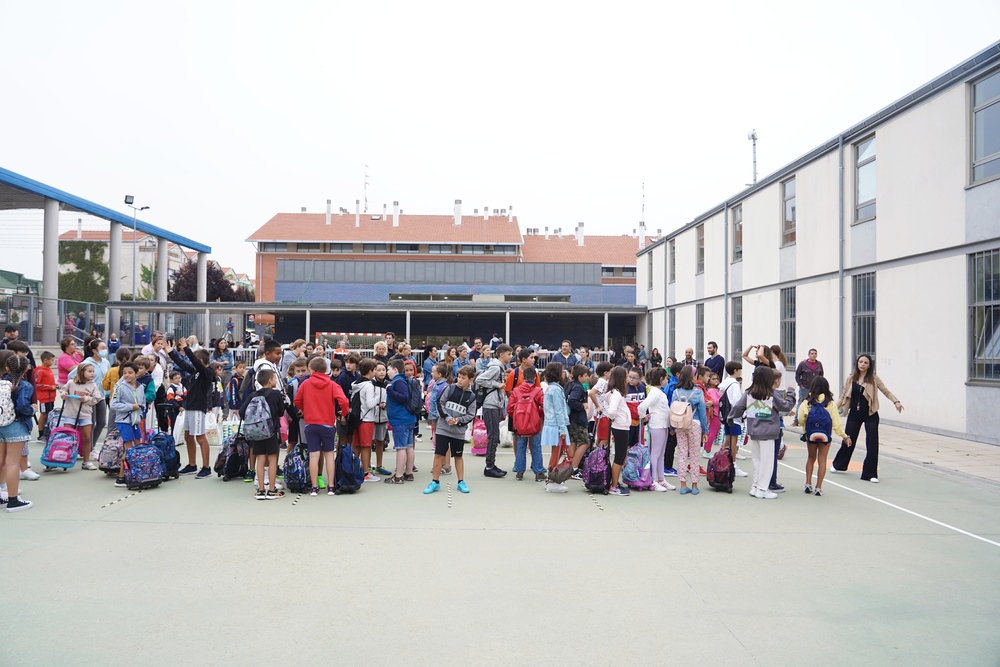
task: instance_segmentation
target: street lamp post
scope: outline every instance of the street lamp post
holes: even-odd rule
[[[125,204],[133,210],[133,259],[132,282],[132,299],[135,303],[137,292],[137,274],[138,270],[137,251],[137,222],[136,217],[138,212],[146,210],[150,208],[149,206],[138,207],[134,206],[134,197],[131,195],[125,195]]]

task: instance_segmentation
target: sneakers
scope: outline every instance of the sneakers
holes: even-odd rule
[[[746,456],[742,454],[738,453],[737,452],[736,459],[739,460],[746,460]]]
[[[40,475],[29,468],[28,469],[21,471],[19,477],[20,480],[36,481],[40,479]],[[83,465],[83,469],[95,470],[98,468],[92,463],[88,462]]]
[[[203,479],[211,477],[212,473],[211,469],[207,467],[202,467],[196,476],[196,479]]]
[[[193,474],[199,471],[198,470],[197,466],[189,464],[183,468],[177,473],[180,475],[184,475]]]
[[[626,496],[630,495],[630,491],[627,486],[619,485],[611,487],[608,491],[609,496],[610,495]]]
[[[277,500],[281,499],[285,497],[284,491],[280,490],[268,490],[266,493],[266,500]]]
[[[442,467],[441,472],[442,475],[451,475],[452,473],[452,469],[449,465],[448,467]]]
[[[21,472],[21,479],[37,479],[38,475],[29,470]],[[82,464],[82,470],[88,470],[93,471],[99,468],[93,462],[89,461]],[[34,477],[34,478],[26,476],[26,473],[31,473]]]
[[[517,481],[523,481],[524,472],[515,472],[515,477]]]
[[[764,491],[759,490],[753,495],[758,499],[775,499],[778,497],[777,494],[770,491]]]
[[[432,480],[425,488],[423,492],[425,495],[429,495],[440,490],[440,482]],[[465,484],[463,482],[459,484]]]
[[[465,481],[464,480],[460,480],[457,485],[457,488],[459,492],[466,494],[471,493]]]
[[[546,481],[547,477],[547,473],[536,473],[535,476],[535,482],[542,482]]]
[[[812,494],[814,490],[812,486],[807,484],[804,488],[804,493],[807,494]]]
[[[244,476],[243,481],[246,483],[252,483],[255,478],[255,471],[250,468]]]
[[[120,488],[125,488],[126,486],[126,482],[124,477],[120,477],[115,480],[114,486]]]
[[[333,496],[337,494],[336,493],[335,491],[332,487],[328,487],[327,491],[327,495],[329,496]]]
[[[507,472],[500,469],[494,466],[495,467],[486,467],[484,470],[484,476],[492,478],[501,478],[505,476]]]
[[[364,482],[376,482],[380,481],[380,478],[370,472],[367,472],[364,478]]]
[[[839,470],[833,467],[832,466],[829,470],[830,473],[841,474],[846,472],[846,470]]]
[[[26,510],[32,507],[32,501],[23,500],[18,496],[7,500],[6,506],[6,512],[11,513]]]
[[[582,481],[583,479],[582,471],[578,469],[572,473],[571,478],[573,480],[578,481]]]
[[[869,481],[872,483],[879,483],[879,481],[877,477],[873,477],[868,480]]]
[[[265,500],[266,498],[266,494],[265,490],[261,489],[257,489],[255,492],[254,497],[257,500]]]
[[[669,468],[664,470],[664,475],[670,477],[678,477],[677,472],[675,468]]]
[[[564,493],[568,492],[568,488],[564,484],[558,483],[550,482],[545,484],[545,491],[548,493]]]
[[[758,491],[757,487],[753,486],[749,491],[749,495],[752,497],[756,497],[756,495]]]
[[[405,482],[411,482],[415,481],[415,479],[414,474],[410,473],[403,474],[403,478]]]
[[[707,472],[706,471],[703,467],[699,467],[699,475],[702,476],[707,476]]]
[[[668,488],[661,486],[659,482],[654,481],[651,487],[650,487],[652,491],[657,492],[666,492]]]
[[[676,490],[676,486],[664,480],[661,484],[667,491],[671,491]]]
[[[416,433],[415,435],[415,439],[419,441],[420,440],[422,440],[422,434],[420,433]]]
[[[737,466],[734,466],[735,474],[736,477],[747,477],[748,473],[742,470]]]
[[[376,475],[387,476],[391,476],[393,473],[385,468],[380,466],[369,469],[371,470],[369,471]],[[449,471],[450,474],[450,468]]]
[[[319,492],[319,488],[314,486],[315,487],[311,487],[309,496],[313,497],[317,497]]]
[[[785,491],[785,487],[780,484],[769,485],[769,491],[777,493],[782,493]]]
[[[823,492],[821,488],[820,487],[816,487],[814,495],[817,496],[823,496]]]
[[[778,460],[782,460],[786,452],[786,446],[783,442],[779,448],[778,455],[777,453],[777,458]]]

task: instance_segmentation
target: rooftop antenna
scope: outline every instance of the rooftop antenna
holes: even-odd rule
[[[369,165],[365,164],[364,183],[364,212],[367,213],[368,211],[368,202],[367,191],[369,183],[368,166]]]
[[[645,202],[644,185],[644,181],[642,184],[642,203],[641,212],[642,214],[640,220],[644,221],[645,215],[644,217]]]
[[[745,184],[749,187],[756,184],[757,180],[757,169],[756,146],[758,137],[755,129],[751,129],[747,134],[747,138],[752,141],[753,151],[753,184]]]

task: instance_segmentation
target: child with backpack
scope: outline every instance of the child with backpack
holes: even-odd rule
[[[631,425],[631,412],[627,404],[625,396],[627,392],[627,370],[622,366],[617,366],[611,370],[607,383],[609,391],[606,416],[610,419],[610,434],[614,442],[614,456],[608,493],[612,495],[626,496],[631,494],[628,487],[620,482],[622,468],[626,460],[629,444],[629,432]]]
[[[823,496],[822,485],[826,471],[826,460],[833,433],[841,437],[849,447],[851,442],[850,436],[846,434],[841,425],[840,416],[826,377],[816,375],[806,396],[800,405],[796,416],[798,423],[804,425],[803,440],[807,443],[808,455],[805,471],[806,475],[805,493]],[[812,486],[812,477],[813,467],[818,464],[815,490]]]
[[[360,460],[365,473],[365,482],[376,482],[380,479],[373,473],[371,466],[371,453],[375,424],[375,411],[380,407],[385,408],[379,401],[379,395],[373,384],[377,362],[370,358],[361,359],[357,367],[358,379],[352,384],[350,398],[350,415],[349,426],[353,429],[352,448],[354,453]]]
[[[428,389],[429,398],[428,403],[428,422],[431,429],[432,439],[436,446],[436,424],[440,416],[437,403],[441,393],[449,387],[451,368],[446,362],[436,362],[431,369],[431,383]],[[451,468],[447,452],[441,468],[441,473],[446,475],[451,474]]]
[[[680,494],[699,495],[698,483],[701,471],[700,454],[707,438],[708,428],[705,397],[703,391],[695,385],[694,374],[691,366],[685,365],[680,372],[670,408],[670,423],[676,433],[679,464],[678,475],[681,485]]]
[[[316,357],[309,362],[310,376],[302,381],[295,394],[295,406],[302,412],[309,458],[310,479],[312,483],[310,495],[317,496],[319,489],[319,465],[320,454],[324,457],[328,477],[331,481],[327,485],[328,495],[334,495],[335,490],[332,481],[335,474],[335,461],[337,426],[350,413],[350,405],[341,387],[325,373],[326,364],[324,358]],[[343,419],[338,420],[338,410]]]
[[[475,393],[472,389],[475,371],[471,365],[460,368],[454,384],[449,386],[446,382],[436,396],[436,404],[432,408],[437,417],[433,431],[435,435],[435,454],[431,481],[422,493],[429,495],[440,489],[439,477],[450,453],[454,460],[455,472],[458,478],[457,489],[462,493],[469,493],[469,489],[464,479],[464,469],[463,452],[467,427],[475,419],[476,407]],[[437,362],[432,371],[432,378],[436,377],[440,378],[451,369],[446,362]]]
[[[595,438],[597,446],[608,446],[610,438],[610,421],[607,410],[608,382],[613,366],[610,362],[604,361],[598,363],[593,376],[596,381],[588,393],[589,398],[595,407]]]
[[[543,394],[544,419],[541,434],[541,447],[552,447],[548,468],[550,476],[563,456],[568,453],[569,431],[569,410],[567,405],[565,391],[562,385],[564,373],[563,365],[558,362],[551,362],[545,367],[544,378],[547,385]],[[546,484],[545,491],[551,493],[564,493],[569,490],[564,484],[550,479]]]
[[[720,404],[721,399],[720,382],[719,376],[713,372],[709,372],[705,391],[707,395],[706,400],[706,409],[708,416],[709,427],[704,450],[706,458],[710,458],[711,453],[718,437],[721,433]]]
[[[772,472],[775,465],[775,453],[774,442],[781,430],[779,411],[790,411],[794,404],[794,400],[787,400],[774,391],[780,386],[781,376],[767,366],[758,366],[754,372],[751,386],[730,409],[727,421],[731,422],[745,416],[745,426],[749,439],[754,470],[750,495],[760,499],[775,499],[778,495],[769,489]]]
[[[239,411],[243,423],[243,429],[255,457],[257,486],[255,500],[276,500],[284,497],[285,493],[276,486],[280,440],[278,423],[281,416],[285,411],[284,397],[277,389],[277,375],[271,369],[263,369],[258,372],[257,382],[262,386]],[[270,488],[265,489],[265,467],[270,473],[268,481]]]
[[[141,421],[141,411],[145,404],[145,391],[137,382],[138,366],[133,362],[125,362],[119,365],[120,378],[113,388],[110,408],[115,425],[123,442],[123,458],[129,448],[141,441],[142,437],[140,425]],[[123,467],[115,483],[115,487],[126,487]]]
[[[169,356],[180,369],[189,373],[190,377],[186,399],[184,426],[188,460],[188,465],[180,470],[179,474],[183,475],[196,473],[196,479],[208,479],[212,474],[208,442],[206,434],[207,413],[211,408],[210,400],[215,389],[216,373],[209,368],[209,351],[202,349],[195,351],[190,348],[184,338],[178,338],[176,351],[172,345],[168,347]],[[196,441],[200,448],[203,465],[200,470],[196,465]],[[187,356],[182,357],[180,352]]]
[[[227,392],[227,400],[230,411],[238,411],[240,407],[240,387],[246,375],[246,361],[241,359],[236,362],[234,372],[228,383]]]
[[[565,397],[569,413],[569,422],[567,426],[569,437],[569,453],[574,469],[574,479],[582,480],[582,476],[579,470],[580,465],[590,444],[590,435],[588,429],[588,416],[587,412],[588,396],[588,391],[584,383],[588,382],[592,376],[590,368],[582,364],[576,364],[571,371],[571,379],[565,388]]]
[[[406,377],[404,359],[392,359],[387,366],[387,376],[390,382],[386,389],[388,422],[392,431],[394,449],[396,453],[395,472],[386,483],[401,484],[405,481],[414,481],[413,469],[414,459],[413,438],[416,415],[407,408],[411,397],[411,390]]]
[[[638,407],[640,423],[648,418],[648,424],[650,431],[650,456],[653,481],[651,490],[655,492],[664,492],[675,489],[675,486],[666,481],[662,463],[667,442],[670,412],[669,407],[669,401],[663,389],[667,383],[668,374],[666,370],[660,367],[653,367],[646,373],[646,384],[650,389],[645,398]]]
[[[736,463],[739,451],[739,444],[743,434],[743,420],[739,419],[733,420],[728,419],[731,408],[739,399],[742,394],[741,382],[743,366],[741,361],[729,361],[725,366],[727,377],[719,387],[720,395],[719,414],[724,436],[723,446],[729,448],[736,477],[745,477],[749,474],[740,469]]]
[[[19,496],[19,480],[21,472],[20,466],[22,454],[30,437],[34,412],[32,403],[33,387],[24,379],[29,369],[29,359],[4,349],[5,361],[0,369],[4,374],[0,380],[0,462],[4,474],[0,479],[6,483],[0,488],[0,505],[6,505],[6,512],[16,512],[31,509],[32,503]]]
[[[638,443],[640,439],[639,434],[641,427],[638,412],[638,406],[646,397],[647,388],[643,381],[642,372],[639,364],[628,369],[626,401],[630,411],[631,417],[631,422],[629,438],[629,443],[630,447]]]
[[[175,370],[170,373],[169,379],[169,383],[166,394],[166,405],[165,410],[171,430],[181,412],[184,410],[184,401],[187,391],[182,382],[182,377],[180,372]]]
[[[506,411],[512,416],[516,434],[514,473],[518,481],[523,481],[526,464],[526,451],[530,444],[531,454],[531,466],[537,482],[544,481],[546,477],[545,468],[542,463],[541,444],[541,436],[544,414],[544,399],[542,390],[537,384],[537,372],[532,366],[523,371],[524,381],[513,390]]]
[[[97,466],[90,460],[93,410],[95,406],[103,400],[103,392],[94,381],[95,373],[94,365],[82,363],[77,367],[75,376],[66,384],[60,393],[63,400],[62,414],[59,420],[63,423],[68,424],[72,423],[80,435],[80,455],[83,462],[81,467],[85,470],[97,470]]]
[[[375,402],[374,419],[373,446],[376,458],[375,466],[368,471],[373,475],[380,475],[384,477],[392,476],[392,472],[383,466],[385,446],[388,438],[388,427],[386,407],[386,390],[388,385],[386,364],[382,362],[376,362],[375,373],[372,383],[376,396]]]

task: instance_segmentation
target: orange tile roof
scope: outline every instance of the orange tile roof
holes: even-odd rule
[[[579,246],[574,235],[564,235],[561,239],[551,234],[547,240],[543,235],[525,235],[522,250],[523,262],[599,263],[605,266],[636,266],[636,254],[639,250],[637,237],[624,235],[614,236],[584,235],[584,246]],[[650,245],[653,241],[652,237],[647,237],[646,246]]]
[[[399,215],[399,227],[392,227],[391,213],[387,216],[370,213],[360,215],[360,227],[355,227],[355,214],[332,214],[330,226],[325,225],[325,213],[279,213],[248,237],[247,241],[308,242],[360,242],[521,244],[522,238],[516,217],[509,223],[506,216],[491,216],[484,220],[481,216],[464,215],[460,226],[454,225],[454,217],[449,215]],[[372,216],[379,216],[381,220],[372,220]]]
[[[77,240],[77,230],[70,230],[59,235],[59,240],[107,241],[110,241],[110,230],[82,230],[81,238]],[[131,242],[133,238],[133,231],[122,229],[122,240]],[[141,240],[152,235],[144,233],[138,233],[138,239]]]

